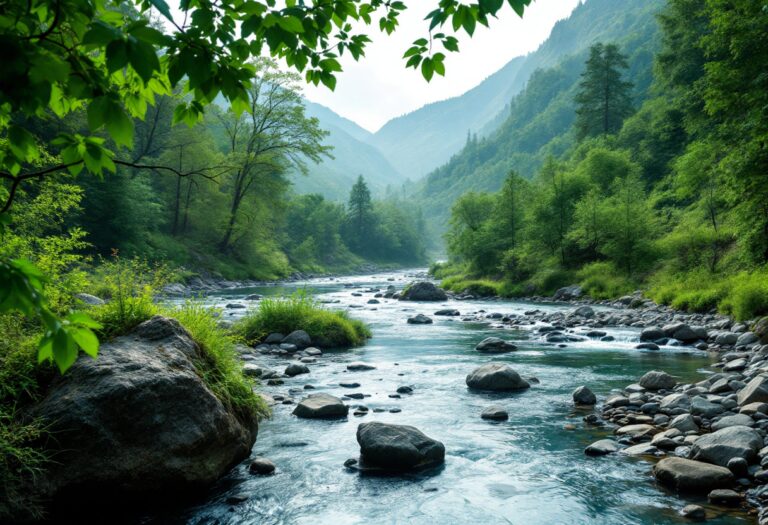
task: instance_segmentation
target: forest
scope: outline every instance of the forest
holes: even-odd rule
[[[594,44],[570,93],[573,123],[559,141],[569,145],[561,154],[551,148],[530,180],[511,167],[499,192],[470,191],[458,198],[451,208],[450,225],[445,237],[451,261],[435,268],[435,275],[448,278],[447,285],[456,290],[471,289],[511,296],[550,295],[560,287],[579,282],[593,298],[615,298],[642,287],[650,298],[679,309],[703,312],[718,310],[746,320],[768,312],[768,214],[764,180],[768,162],[766,150],[766,78],[762,72],[768,58],[764,8],[757,2],[698,2],[671,0],[658,17],[662,42],[652,61],[653,80],[639,104],[633,100],[634,86],[626,50],[610,42]],[[486,170],[483,159],[495,154],[499,139],[470,139],[463,152],[451,162],[470,163],[470,170]],[[534,76],[517,104],[547,95]],[[542,80],[555,72],[541,71]]]

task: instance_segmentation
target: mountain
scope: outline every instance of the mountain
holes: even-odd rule
[[[556,23],[548,39],[535,51],[526,56],[516,58],[467,93],[457,97],[427,105],[413,112],[391,120],[376,133],[370,143],[376,146],[402,174],[416,181],[445,162],[465,145],[468,133],[484,136],[496,129],[504,120],[508,112],[504,111],[514,96],[522,90],[535,70],[555,66],[565,57],[581,53],[597,40],[611,41],[622,38],[638,24],[637,16],[647,21],[647,13],[662,2],[656,0],[642,1],[588,0],[575,8],[569,17]]]
[[[388,187],[399,188],[407,179],[395,169],[379,150],[367,142],[371,137],[371,133],[351,121],[340,116],[328,108],[305,100],[306,115],[319,119],[321,128],[330,132],[324,143],[333,147],[333,159],[326,159],[319,164],[307,162],[308,172],[306,176],[294,172],[292,177],[294,192],[301,194],[318,193],[331,200],[344,201],[348,198],[350,188],[360,174],[365,178],[374,196],[382,196]]]
[[[549,39],[533,55],[529,55],[520,72],[532,64],[551,63],[555,65],[533,71],[524,89],[512,99],[497,122],[496,129],[486,136],[471,140],[444,165],[430,173],[421,183],[414,198],[422,204],[426,218],[436,234],[443,232],[454,200],[467,191],[497,191],[511,169],[523,175],[531,178],[548,154],[559,156],[574,144],[570,131],[575,117],[574,96],[588,51],[588,46],[597,41],[616,43],[627,56],[630,67],[627,76],[634,84],[635,99],[638,103],[645,98],[652,79],[652,56],[658,44],[658,26],[655,15],[665,4],[665,0],[630,0],[619,2],[612,0],[589,0],[575,9],[572,16],[556,25]],[[571,53],[563,52],[572,45]]]

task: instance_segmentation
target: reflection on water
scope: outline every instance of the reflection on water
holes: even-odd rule
[[[286,380],[284,386],[263,388],[269,393],[290,396],[289,390],[308,384],[337,396],[350,391],[337,386],[340,381],[353,379],[362,385],[356,390],[370,396],[359,402],[371,408],[401,408],[401,413],[374,413],[341,421],[298,420],[290,414],[293,406],[276,405],[273,419],[262,424],[254,454],[267,456],[279,466],[275,476],[257,477],[247,474],[247,463],[237,468],[197,506],[156,519],[164,523],[221,524],[426,524],[666,524],[686,522],[675,513],[687,502],[656,487],[650,477],[650,462],[622,457],[589,458],[582,454],[585,446],[608,432],[584,426],[581,419],[587,412],[573,410],[570,394],[578,385],[587,385],[601,398],[633,381],[649,369],[660,368],[687,381],[699,379],[710,361],[706,354],[670,348],[652,352],[633,350],[636,329],[607,330],[618,341],[573,343],[564,348],[544,345],[526,331],[504,331],[502,336],[518,340],[519,351],[501,356],[479,355],[472,347],[487,335],[500,335],[493,325],[436,317],[433,325],[407,325],[407,317],[449,307],[468,313],[482,309],[489,312],[518,313],[535,308],[552,310],[564,307],[493,301],[406,303],[380,298],[381,304],[367,305],[371,292],[355,298],[350,293],[370,287],[402,286],[409,280],[404,272],[379,275],[312,282],[309,286],[322,300],[339,300],[332,308],[362,307],[349,310],[352,315],[369,323],[375,335],[366,347],[344,352],[329,352],[310,368],[312,373]],[[446,444],[446,464],[441,470],[399,477],[369,477],[345,471],[343,461],[358,454],[355,432],[359,422],[375,420],[412,425]],[[541,380],[528,391],[512,394],[481,394],[468,392],[463,379],[474,367],[491,360],[506,361],[525,377],[534,376]],[[306,284],[222,292],[205,300],[222,306],[252,293],[287,294]],[[479,419],[483,407],[497,403],[509,410],[509,421],[490,422]],[[751,523],[744,515],[718,515],[720,510],[711,507],[712,523]],[[355,359],[375,364],[376,371],[345,372],[345,364]],[[244,492],[251,499],[237,506],[227,505],[226,496]],[[414,393],[397,399],[387,397],[403,384],[414,387]],[[274,357],[263,357],[265,365],[281,370],[287,362]],[[236,318],[242,311],[224,311],[225,318]],[[565,423],[575,424],[576,431],[563,430]]]

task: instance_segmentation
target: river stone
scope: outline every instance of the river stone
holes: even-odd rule
[[[655,455],[659,452],[658,448],[654,445],[647,443],[641,443],[627,448],[620,451],[620,454],[625,455],[634,456],[651,455]]]
[[[297,330],[292,332],[283,339],[281,343],[287,344],[291,344],[295,345],[299,349],[303,349],[309,347],[312,343],[310,336],[303,330]]]
[[[517,350],[517,346],[505,340],[495,337],[488,337],[476,345],[475,350],[484,353],[502,353]]]
[[[650,342],[645,342],[643,343],[638,344],[634,347],[637,349],[644,350],[659,350],[660,348],[658,344]]]
[[[619,447],[617,443],[613,440],[609,439],[602,439],[591,444],[585,448],[585,454],[592,456],[600,456],[609,454],[614,453],[619,451]]]
[[[730,506],[736,506],[740,504],[742,500],[742,495],[731,489],[715,489],[708,494],[708,499],[711,503],[716,504]]]
[[[734,345],[737,341],[739,336],[740,335],[732,332],[722,332],[715,337],[715,343],[719,345]]]
[[[704,461],[725,467],[732,458],[739,457],[749,461],[754,459],[758,450],[763,446],[763,441],[758,432],[748,427],[742,426],[732,426],[702,436],[692,444],[692,459]]]
[[[684,433],[694,431],[698,432],[699,428],[691,414],[680,414],[670,421],[667,427],[671,429],[676,429]]]
[[[701,396],[697,396],[692,399],[690,412],[695,415],[699,415],[708,418],[714,417],[726,411],[722,405],[713,403]]]
[[[287,366],[284,372],[284,374],[290,377],[293,377],[298,375],[305,374],[309,373],[310,371],[308,367],[302,364],[292,363]]]
[[[706,518],[706,510],[702,507],[698,505],[692,504],[688,504],[678,513],[683,517],[693,521],[704,521]]]
[[[737,400],[740,407],[748,404],[757,402],[768,403],[768,376],[759,375],[752,379],[738,394]]]
[[[322,351],[319,349],[315,347],[309,347],[304,350],[304,353],[308,355],[309,356],[313,356],[317,357],[322,355]]]
[[[657,327],[647,327],[642,330],[640,336],[640,341],[655,341],[661,339],[666,335],[664,331]]]
[[[507,420],[509,417],[508,412],[503,408],[495,405],[485,408],[481,414],[481,419],[494,420]]]
[[[653,435],[660,431],[652,425],[646,424],[632,424],[623,426],[615,430],[615,434],[621,436],[627,436],[634,441],[650,440]]]
[[[335,418],[347,416],[349,407],[343,403],[341,399],[325,393],[312,394],[302,400],[294,409],[293,414],[301,418]]]
[[[589,306],[581,306],[574,311],[572,315],[580,316],[586,318],[592,318],[595,314],[593,309]]]
[[[481,390],[502,391],[511,391],[528,389],[530,385],[528,382],[521,378],[519,374],[507,365],[502,363],[489,363],[476,369],[466,377],[466,383],[469,388]]]
[[[447,300],[447,296],[444,290],[439,288],[430,282],[423,281],[413,283],[403,291],[399,299],[406,301],[443,301]]]
[[[748,364],[747,360],[743,358],[738,358],[740,359],[735,359],[729,362],[723,367],[723,371],[728,372],[736,372],[744,370]]]
[[[350,371],[366,371],[373,370],[377,367],[363,362],[353,362],[348,364],[346,368]]]
[[[429,437],[413,426],[391,424],[379,422],[370,422],[359,425],[357,431],[357,440],[360,446],[361,459],[365,464],[389,470],[408,470],[440,464],[444,461],[445,453],[445,448],[442,443]]]
[[[640,386],[649,390],[671,390],[676,384],[676,380],[664,371],[651,370],[642,376],[639,381]]]
[[[727,468],[687,459],[674,457],[661,459],[653,468],[653,474],[660,483],[681,492],[708,492],[717,488],[726,488],[731,486],[734,480],[733,474]]]
[[[285,337],[285,335],[280,333],[271,333],[265,338],[266,339],[262,342],[269,345],[274,344],[280,344],[283,340]]]
[[[427,316],[422,314],[418,314],[414,316],[407,319],[407,324],[432,324],[433,320]]]
[[[715,431],[734,426],[741,426],[754,427],[754,420],[750,416],[743,414],[735,414],[737,415],[726,416],[711,424],[712,431]]]
[[[572,394],[572,397],[575,404],[580,405],[594,405],[598,402],[595,395],[587,386],[581,386],[576,388]]]
[[[249,472],[253,474],[266,475],[272,474],[276,469],[276,465],[272,461],[268,459],[263,457],[257,456],[251,463],[249,467]]]
[[[661,400],[660,405],[660,410],[665,411],[672,410],[678,408],[686,409],[690,407],[690,399],[687,394],[681,393],[674,393],[666,396]]]
[[[753,332],[745,332],[739,336],[736,342],[736,346],[744,346],[749,345],[755,343],[759,341],[759,337]]]
[[[104,305],[105,301],[98,297],[90,294],[84,293],[79,293],[74,296],[77,299],[87,305],[95,306]]]
[[[443,309],[435,312],[434,313],[435,316],[459,316],[461,315],[459,311],[454,309]]]
[[[71,500],[65,495],[84,491],[102,501],[150,498],[161,493],[164,500],[213,483],[235,465],[247,457],[255,441],[258,427],[256,417],[245,414],[237,414],[215,396],[199,375],[195,363],[203,359],[203,353],[187,331],[176,320],[155,315],[129,334],[102,344],[97,360],[81,355],[66,374],[55,377],[42,400],[30,409],[28,416],[39,419],[55,438],[48,442],[55,460],[48,463],[38,479],[38,487],[48,496],[63,495],[65,505]]]

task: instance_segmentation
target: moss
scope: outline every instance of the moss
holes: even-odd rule
[[[371,335],[370,331],[361,321],[352,319],[344,312],[325,309],[312,299],[304,295],[297,295],[287,298],[266,298],[261,301],[259,307],[236,324],[235,330],[250,344],[259,343],[269,334],[274,332],[287,334],[296,330],[303,330],[307,332],[314,343],[325,348],[345,348],[362,345]]]

